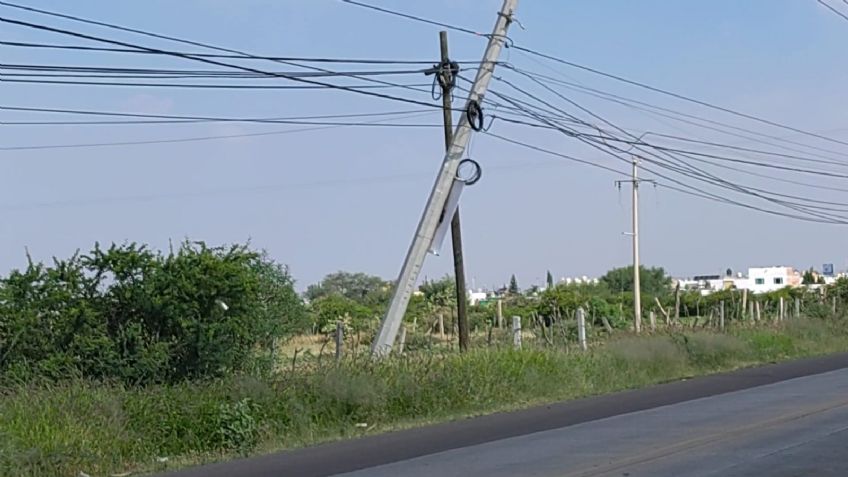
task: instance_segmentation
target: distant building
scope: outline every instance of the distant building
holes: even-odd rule
[[[748,281],[747,288],[754,293],[764,293],[779,290],[786,287],[796,287],[802,285],[802,275],[792,267],[787,267],[779,266],[777,267],[765,267],[749,268],[748,273]]]
[[[485,301],[489,298],[489,293],[481,290],[476,291],[472,291],[468,293],[469,304],[473,306]]]

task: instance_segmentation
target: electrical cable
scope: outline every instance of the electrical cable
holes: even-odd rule
[[[10,79],[6,78],[0,81],[7,83],[48,85],[83,86],[128,87],[149,87],[195,89],[223,89],[246,90],[324,90],[328,87],[313,85],[251,85],[229,84],[200,84],[166,83],[124,82],[55,80],[42,80]],[[368,85],[355,85],[345,86],[345,90],[361,92],[364,90],[387,89],[399,87],[394,85],[366,84]],[[403,85],[404,87],[421,88],[430,84],[415,84]]]
[[[847,146],[848,142],[835,139],[812,132],[804,130],[714,104],[630,79],[573,62],[518,45],[513,42],[508,42],[507,47],[551,61],[588,72],[664,95],[743,118],[819,139]],[[347,3],[416,21],[426,23],[477,36],[486,36],[469,29],[391,10],[352,0],[341,0]],[[823,0],[818,0],[821,4]]]
[[[355,126],[390,127],[394,127],[398,125],[386,124],[378,124],[388,119],[382,119],[369,122],[348,124],[329,124],[311,127],[294,129],[253,133],[221,135],[181,138],[114,142],[42,145],[12,146],[0,147],[0,151],[50,150],[55,149],[71,149],[128,146],[161,144],[182,143],[238,138],[282,135],[296,133]],[[431,124],[414,126],[417,127],[444,127],[441,125]],[[419,115],[431,113],[418,113]]]
[[[201,62],[218,66],[267,75],[267,76],[284,78],[293,81],[356,93],[363,95],[424,106],[432,108],[441,108],[441,106],[408,98],[390,95],[367,90],[359,90],[346,86],[303,78],[289,77],[239,65],[231,64],[206,58],[194,57],[171,51],[148,47],[71,31],[23,21],[0,17],[0,22],[76,37],[98,42],[139,49],[153,53]],[[1,5],[7,2],[0,2]]]
[[[0,125],[111,125],[134,124],[178,124],[191,123],[224,122],[278,123],[282,121],[300,121],[324,119],[340,119],[385,116],[406,116],[418,113],[430,113],[430,111],[414,110],[392,111],[386,112],[319,115],[267,118],[216,117],[161,115],[138,113],[128,113],[62,109],[48,108],[14,107],[0,105],[0,110],[27,112],[84,115],[119,117],[153,118],[154,119],[120,121],[0,121]]]

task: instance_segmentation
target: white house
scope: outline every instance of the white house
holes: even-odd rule
[[[761,267],[748,269],[748,289],[755,293],[765,293],[781,289],[788,286],[799,286],[802,282],[802,275],[792,267],[780,267]]]
[[[487,299],[489,295],[488,293],[482,290],[476,291],[470,291],[468,295],[469,297],[469,303],[473,306],[477,304],[481,301],[483,301]]]

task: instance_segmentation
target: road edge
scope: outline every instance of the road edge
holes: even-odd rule
[[[514,411],[497,413],[325,444],[249,458],[189,468],[167,474],[163,477],[219,477],[237,475],[248,477],[282,476],[319,477],[355,471],[450,450],[543,431],[565,427],[615,416],[766,385],[801,377],[819,374],[848,367],[848,352],[789,361],[703,376],[631,390],[561,402]]]

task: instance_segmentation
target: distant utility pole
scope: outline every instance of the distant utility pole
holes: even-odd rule
[[[634,326],[636,334],[641,332],[641,297],[640,274],[639,222],[639,218],[638,191],[640,182],[645,181],[638,178],[638,159],[634,156],[632,162],[632,178],[628,181],[620,180],[615,183],[620,187],[622,183],[627,182],[632,183],[632,231],[630,235],[632,236],[633,258],[633,266],[634,306]],[[646,182],[653,182],[651,179]]]
[[[459,206],[458,204],[451,221],[451,230],[457,306],[457,316],[459,339],[459,347],[461,351],[467,351],[469,340],[469,329],[467,315],[467,299]],[[443,111],[444,134],[446,153],[450,150],[453,137],[452,106],[452,91],[459,68],[449,59],[447,31],[441,31],[439,35],[440,41],[441,61],[435,74],[441,88]]]
[[[470,139],[473,130],[482,130],[483,118],[481,105],[502,49],[506,41],[508,28],[519,0],[504,0],[492,34],[488,36],[488,44],[459,121],[418,225],[398,278],[391,302],[372,346],[372,354],[382,356],[390,353],[426,256],[431,250],[443,221],[448,217],[452,217],[458,200],[458,191],[452,199],[450,194],[456,190],[457,174],[460,162]],[[455,207],[448,207],[452,201]]]

